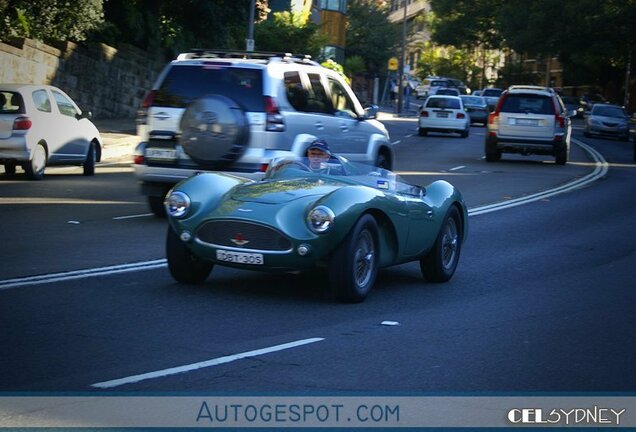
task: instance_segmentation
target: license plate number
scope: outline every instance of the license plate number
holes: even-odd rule
[[[437,113],[437,117],[440,118],[448,118],[449,116],[449,114],[447,113]]]
[[[176,160],[176,149],[166,149],[150,148],[146,149],[145,157],[149,159],[162,160]]]
[[[243,264],[260,265],[264,265],[263,255],[259,253],[246,253],[230,251],[222,250],[217,250],[216,255],[217,259],[221,261],[238,263]]]
[[[511,123],[514,124],[522,126],[537,126],[538,124],[538,120],[532,119],[510,119],[514,122]]]

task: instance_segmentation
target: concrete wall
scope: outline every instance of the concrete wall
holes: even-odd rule
[[[118,49],[102,44],[96,43],[81,45],[67,42],[52,46],[31,39],[16,39],[6,42],[0,42],[0,83],[19,83],[48,84],[56,86],[68,93],[83,110],[92,111],[94,118],[132,118],[166,62],[162,59],[153,58],[143,51],[131,46],[124,46]]]

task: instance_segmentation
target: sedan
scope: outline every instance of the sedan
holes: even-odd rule
[[[465,110],[469,114],[471,124],[476,123],[480,123],[486,125],[488,120],[489,110],[486,102],[483,97],[471,95],[472,96],[463,95],[459,97],[461,97]]]
[[[425,136],[429,131],[451,133],[459,133],[464,138],[469,137],[470,123],[470,117],[464,109],[463,103],[461,98],[457,96],[445,96],[430,96],[420,108],[419,123],[418,131],[420,136]]]
[[[494,111],[495,108],[503,91],[502,89],[498,88],[486,88],[481,91],[481,96],[485,98],[487,104],[490,111]]]
[[[101,158],[102,140],[98,130],[90,120],[91,112],[82,112],[69,96],[58,88],[52,86],[24,84],[0,84],[0,164],[4,165],[5,174],[14,174],[18,165],[22,167],[28,179],[41,180],[48,165],[75,165],[83,167],[83,174],[87,176],[94,175],[95,165]]]
[[[306,158],[291,156],[273,160],[262,180],[257,181],[221,173],[208,173],[197,175],[178,184],[168,193],[165,203],[170,225],[167,231],[166,252],[169,271],[176,281],[188,284],[203,283],[215,265],[270,272],[327,269],[332,292],[341,300],[348,302],[361,302],[373,287],[379,268],[418,260],[424,278],[433,282],[446,282],[454,275],[468,227],[467,210],[460,192],[444,180],[436,180],[425,188],[404,182],[394,172],[367,165],[352,163],[341,157],[334,156],[317,164]]]
[[[595,104],[588,115],[585,120],[584,134],[587,138],[593,135],[617,137],[624,141],[629,140],[629,118],[622,107],[616,105],[602,104]]]

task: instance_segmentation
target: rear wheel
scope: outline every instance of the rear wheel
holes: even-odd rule
[[[461,132],[461,137],[463,138],[467,138],[469,135],[469,130],[467,129]]]
[[[85,162],[83,164],[83,176],[92,176],[95,174],[96,154],[95,144],[92,141],[89,145],[88,151]]]
[[[378,270],[379,263],[378,246],[378,230],[376,221],[372,216],[367,214],[360,218],[349,235],[337,248],[331,258],[329,265],[329,275],[332,289],[339,300],[350,302],[360,302],[364,300],[374,285]]]
[[[461,220],[459,212],[457,208],[453,206],[449,210],[445,218],[432,249],[420,261],[420,268],[425,279],[432,282],[445,282],[451,279],[456,269],[459,259],[462,241],[461,224]]]
[[[486,161],[489,162],[495,162],[500,160],[501,159],[502,151],[497,148],[496,143],[492,143],[491,141],[487,140],[486,139],[485,146],[485,153]]]
[[[213,268],[214,264],[211,262],[203,260],[194,256],[190,250],[179,238],[172,228],[168,227],[166,243],[166,254],[169,271],[175,280],[182,283],[195,284],[199,284],[205,281]]]
[[[16,172],[16,163],[12,162],[9,162],[4,164],[4,168],[5,174],[15,174]]]
[[[427,130],[424,128],[420,127],[418,131],[418,135],[421,136],[426,136],[427,134]]]
[[[391,162],[389,157],[385,151],[380,151],[377,156],[375,165],[380,168],[386,169],[387,170],[391,170]]]
[[[47,152],[45,147],[43,143],[38,143],[35,147],[31,160],[27,161],[24,166],[25,173],[27,178],[31,180],[40,180],[43,178],[47,160]]]

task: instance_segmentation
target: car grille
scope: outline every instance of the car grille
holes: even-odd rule
[[[266,226],[248,222],[220,220],[205,222],[198,230],[197,237],[200,241],[217,246],[268,251],[287,251],[292,249],[292,243],[288,238],[275,229]]]

